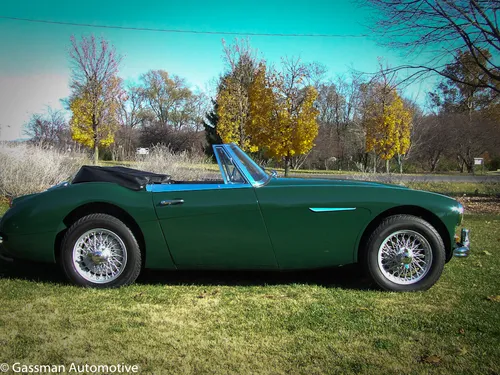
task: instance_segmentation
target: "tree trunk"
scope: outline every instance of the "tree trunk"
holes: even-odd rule
[[[97,165],[98,163],[99,153],[98,146],[99,144],[98,139],[97,128],[98,126],[95,120],[95,116],[93,116],[93,126],[92,124],[93,132],[94,154],[94,165]]]
[[[99,157],[99,153],[98,144],[95,140],[94,142],[94,165],[97,165],[98,163]]]
[[[286,156],[285,159],[285,177],[289,177],[290,169],[291,160],[290,156]]]
[[[373,156],[374,154],[373,161],[373,173],[376,173],[377,157],[377,156],[374,152]]]
[[[390,170],[390,161],[391,160],[387,159],[385,165],[386,163],[386,173],[389,174]]]

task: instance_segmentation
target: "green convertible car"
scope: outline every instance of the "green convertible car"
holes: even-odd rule
[[[442,195],[379,183],[343,180],[277,178],[274,172],[270,176],[233,143],[213,146],[221,174],[221,180],[193,181],[175,181],[168,176],[119,167],[83,167],[71,182],[62,183],[44,192],[16,198],[0,222],[0,252],[2,257],[60,264],[68,279],[79,285],[97,287],[117,287],[133,283],[143,268],[168,269],[252,269],[281,270],[308,269],[337,266],[360,262],[380,288],[393,291],[414,291],[428,289],[439,279],[445,263],[455,256],[463,257],[469,254],[468,230],[462,229],[459,238],[455,237],[455,230],[462,222],[463,208],[456,200]]]

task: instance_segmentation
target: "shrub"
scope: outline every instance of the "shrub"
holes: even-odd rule
[[[136,157],[137,167],[135,168],[153,172],[171,175],[172,179],[180,181],[199,180],[209,178],[217,178],[217,174],[207,168],[210,163],[207,157],[190,153],[186,151],[175,153],[167,147],[158,145],[150,148],[149,155],[139,155]]]
[[[52,186],[60,182],[67,180],[79,169],[82,164],[89,164],[89,159],[85,154],[74,152],[63,152],[49,149],[45,149],[38,146],[26,144],[0,144],[0,196],[14,197],[43,191]]]

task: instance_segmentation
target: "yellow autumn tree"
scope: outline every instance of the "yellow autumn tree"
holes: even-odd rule
[[[251,142],[247,134],[247,127],[249,119],[248,106],[248,92],[236,78],[229,76],[224,79],[220,86],[216,101],[218,105],[217,113],[218,115],[217,132],[223,143],[237,143],[243,150],[253,152],[258,150]]]
[[[386,161],[386,171],[389,172],[389,162],[394,156],[406,154],[410,146],[410,135],[412,123],[412,111],[405,106],[403,101],[394,88],[384,87],[380,87],[373,92],[367,106],[368,107],[364,123],[366,131],[366,152],[374,152],[375,155]]]
[[[73,98],[70,103],[70,108],[72,115],[70,122],[71,135],[74,140],[92,149],[98,149],[98,146],[110,146],[114,141],[114,135],[118,125],[115,115],[117,108],[117,104],[113,103],[106,104],[101,101],[95,102],[90,101],[89,95],[84,94],[80,96]],[[98,151],[94,152],[96,158],[95,163],[97,163]],[[97,112],[97,116],[93,115]]]
[[[252,143],[247,131],[247,127],[249,123],[249,88],[252,82],[257,64],[257,60],[255,52],[250,46],[248,41],[236,39],[233,44],[227,45],[223,40],[224,53],[223,57],[227,68],[225,75],[220,82],[216,99],[218,120],[216,130],[218,135],[224,143],[229,143],[233,142],[239,145],[243,150],[253,152],[258,150]]]
[[[114,47],[109,45],[107,41],[103,39],[97,40],[94,36],[84,37],[79,41],[72,35],[69,54],[72,67],[72,76],[70,84],[72,91],[69,101],[69,105],[72,115],[70,122],[72,136],[74,140],[93,149],[94,153],[94,163],[97,164],[98,160],[99,145],[106,146],[114,142],[114,134],[117,128],[117,117],[118,103],[121,92],[121,81],[117,75],[121,57],[116,55]]]
[[[287,75],[278,74],[268,75],[264,64],[260,64],[249,91],[250,105],[250,119],[248,131],[253,144],[262,149],[270,156],[276,159],[283,159],[285,164],[285,176],[289,175],[291,161],[294,156],[306,154],[313,147],[315,139],[318,133],[318,125],[316,119],[319,111],[313,106],[318,94],[312,86],[299,87],[287,85]],[[295,83],[301,83],[298,78]]]

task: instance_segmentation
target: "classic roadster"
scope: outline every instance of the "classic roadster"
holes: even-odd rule
[[[193,181],[175,181],[168,176],[119,167],[82,167],[72,181],[57,185],[44,192],[16,198],[0,221],[0,252],[3,257],[59,264],[70,281],[81,286],[104,287],[118,287],[134,282],[143,268],[169,269],[255,269],[278,270],[309,269],[337,266],[361,262],[377,285],[389,291],[414,291],[428,289],[438,280],[446,263],[454,256],[463,257],[469,254],[468,230],[462,229],[458,243],[454,233],[462,221],[463,207],[453,199],[442,195],[379,183],[358,181],[281,178],[268,174],[234,144],[214,145],[214,150],[221,174],[221,180]]]

